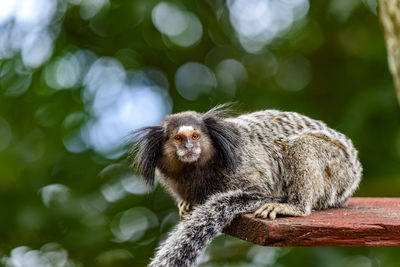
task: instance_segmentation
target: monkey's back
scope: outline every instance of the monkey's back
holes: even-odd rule
[[[347,195],[351,195],[358,185],[361,177],[362,169],[357,157],[357,153],[351,141],[344,135],[330,128],[321,121],[315,120],[295,112],[284,112],[276,110],[266,110],[242,115],[235,118],[226,119],[227,122],[233,123],[240,133],[243,142],[238,148],[237,153],[240,160],[240,164],[231,182],[232,188],[247,188],[244,190],[260,191],[267,195],[284,198],[287,197],[286,184],[282,178],[285,173],[284,159],[286,149],[292,145],[298,139],[305,136],[310,136],[315,139],[314,144],[319,142],[330,150],[335,150],[342,155],[342,159],[333,159],[334,153],[323,158],[318,163],[322,169],[327,167],[322,165],[332,164],[336,160],[338,168],[345,170],[349,177],[345,179],[352,180],[345,182],[351,184]],[[337,181],[328,181],[331,183],[337,183]],[[339,176],[334,179],[341,179]]]

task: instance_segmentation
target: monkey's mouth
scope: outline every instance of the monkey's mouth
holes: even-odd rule
[[[188,152],[183,155],[178,155],[179,160],[183,162],[188,163],[194,162],[198,160],[200,156],[200,153],[190,152],[192,151]]]

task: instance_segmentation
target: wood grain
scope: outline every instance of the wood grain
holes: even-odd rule
[[[314,211],[310,216],[304,217],[279,217],[274,221],[256,218],[251,214],[243,214],[238,216],[232,223],[232,224],[224,229],[225,233],[256,244],[266,246],[378,246],[382,247],[387,246],[400,246],[400,198],[352,198],[349,202],[348,206],[344,208],[319,211]]]

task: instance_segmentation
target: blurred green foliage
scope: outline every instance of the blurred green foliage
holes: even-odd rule
[[[296,111],[324,121],[352,138],[358,150],[365,170],[363,181],[356,196],[400,196],[400,114],[387,64],[383,35],[376,13],[375,0],[351,1],[341,0],[319,1],[228,1],[218,0],[161,2],[154,0],[77,0],[61,1],[1,1],[0,14],[0,212],[0,254],[2,264],[9,266],[145,266],[159,242],[178,220],[177,210],[173,201],[159,186],[150,193],[131,170],[125,152],[130,143],[126,137],[133,128],[156,123],[167,113],[188,110],[204,111],[219,103],[234,101],[240,103],[240,110],[246,112],[269,108]],[[203,266],[397,266],[396,250],[381,248],[263,248],[226,236],[219,236],[202,258]]]

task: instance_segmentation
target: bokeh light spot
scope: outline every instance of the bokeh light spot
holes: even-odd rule
[[[68,201],[70,194],[70,190],[67,186],[60,184],[53,184],[42,187],[39,191],[41,195],[42,199],[42,200],[45,206],[49,207],[52,203],[62,204]]]
[[[161,33],[171,36],[179,35],[184,31],[187,26],[187,23],[185,15],[176,5],[168,3],[162,2],[155,6],[152,12],[152,19],[155,26]]]
[[[208,93],[217,86],[217,81],[215,76],[213,72],[207,67],[199,63],[194,62],[190,62],[181,66],[177,71],[175,75],[175,84],[177,89],[181,96],[188,100],[192,101],[197,99],[200,95]]]
[[[176,44],[180,46],[186,47],[191,46],[198,42],[202,36],[203,29],[200,21],[195,14],[181,9],[176,5],[170,3],[162,2],[155,6],[152,12],[152,19],[153,23],[158,30],[162,33],[168,36],[171,41]]]
[[[0,84],[3,90],[3,94],[7,96],[15,97],[21,95],[27,91],[31,83],[32,77],[32,72],[25,70],[21,62],[19,61],[7,61],[2,67],[0,73]]]
[[[254,246],[248,251],[247,255],[247,259],[248,257],[254,264],[258,265],[273,266],[276,262],[280,254],[280,248],[264,247],[258,246]]]
[[[279,86],[283,89],[290,91],[297,91],[302,89],[307,86],[311,79],[312,75],[310,62],[307,59],[300,55],[295,55],[285,59],[281,62],[276,76],[276,80]]]
[[[75,153],[81,153],[87,150],[88,146],[83,137],[81,128],[86,121],[86,115],[80,112],[74,112],[76,113],[69,114],[64,120],[62,128],[62,140],[65,147],[68,151]]]
[[[83,129],[84,138],[88,145],[98,152],[110,158],[114,158],[119,157],[123,152],[124,140],[132,130],[145,126],[158,124],[166,114],[170,113],[172,108],[171,101],[168,94],[165,89],[160,87],[164,83],[166,83],[166,79],[160,79],[155,82],[148,77],[145,73],[132,71],[126,72],[122,65],[116,59],[106,58],[101,58],[94,62],[84,80],[85,88],[83,94],[83,100],[87,103],[94,118],[87,123]],[[163,74],[158,73],[158,77]]]
[[[90,194],[82,198],[81,197],[80,205],[84,211],[89,212],[87,213],[94,212],[101,212],[105,210],[107,208],[108,204],[106,200],[104,198],[102,194],[98,193],[93,193],[95,194]]]
[[[73,55],[70,54],[59,60],[56,69],[56,77],[57,81],[61,88],[65,88],[74,87],[78,82],[80,76],[81,70],[81,68],[78,59]]]
[[[54,61],[47,65],[44,73],[46,82],[50,87],[57,89],[63,89],[74,88],[80,85],[83,73],[85,69],[85,62],[81,61],[86,61],[85,54],[79,53],[80,51],[74,54],[72,53],[68,53],[64,56]],[[81,58],[77,57],[81,55]]]
[[[131,175],[131,176],[126,177],[121,180],[121,183],[124,189],[131,194],[140,195],[148,193],[150,189],[147,187],[139,177],[135,175]]]
[[[235,95],[237,87],[247,82],[247,72],[244,66],[238,61],[234,59],[227,59],[222,61],[215,67],[215,71],[218,82],[219,87],[223,90],[231,100]]]
[[[101,101],[102,105],[97,108],[102,109],[111,102],[115,96],[121,91],[121,85],[125,82],[126,78],[126,73],[121,63],[115,59],[106,57],[101,58],[96,60],[91,66],[89,70],[84,79],[85,90],[83,92],[83,100],[88,103],[92,102],[94,97],[96,101]],[[101,110],[96,110],[97,113],[101,112]]]
[[[198,19],[196,15],[187,12],[186,15],[187,26],[185,30],[180,34],[179,35],[169,36],[170,40],[174,43],[178,45],[183,47],[187,47],[195,45],[201,39],[203,30],[200,20]]]
[[[40,250],[34,250],[26,246],[17,247],[11,250],[10,256],[6,256],[1,258],[1,263],[4,263],[4,266],[11,267],[52,267],[77,267],[82,265],[68,258],[68,252],[57,243],[47,243],[40,248]]]
[[[80,7],[80,14],[83,19],[88,19],[92,18],[96,15],[102,10],[108,8],[110,5],[109,0],[81,0]]]
[[[265,45],[271,42],[274,38],[278,37],[281,33],[289,28],[293,22],[302,18],[307,14],[309,8],[309,4],[307,0],[284,1],[278,0],[255,0],[251,1],[243,0],[228,0],[227,2],[230,13],[230,20],[236,32],[240,42],[244,49],[251,53],[256,53],[263,49]]]
[[[39,33],[33,32],[26,37],[23,43],[22,48],[22,58],[24,63],[26,67],[32,68],[36,68],[43,64],[47,60],[49,59],[53,51],[53,39],[50,33],[46,31],[42,31]]]
[[[51,20],[55,12],[57,3],[51,0],[21,0],[17,2],[19,4],[15,14],[16,21],[22,24],[39,25],[47,25]]]
[[[61,24],[55,22],[50,26],[57,12],[58,17],[62,17],[66,9],[62,9],[63,3],[51,0],[22,0],[18,1],[12,0],[8,0],[0,2],[0,59],[5,58],[10,58],[21,52],[23,62],[27,68],[36,68],[43,64],[51,56],[53,49],[53,43]]]
[[[113,184],[108,184],[104,185],[101,187],[101,191],[105,199],[109,202],[115,202],[119,200],[125,196],[126,192],[120,183],[117,183]]]
[[[133,242],[137,241],[144,236],[147,230],[151,229],[159,225],[157,217],[153,212],[146,208],[142,207],[137,207],[130,209],[116,215],[113,219],[110,226],[111,230],[115,237],[115,241],[120,242],[130,241]]]
[[[168,103],[161,93],[160,89],[156,87],[151,87],[136,85],[132,87],[120,85],[115,86],[121,86],[121,92],[112,98],[113,102],[108,105],[104,102],[110,102],[110,99],[96,97],[93,107],[95,115],[97,113],[97,118],[89,122],[85,130],[85,137],[87,142],[97,151],[108,156],[113,157],[110,151],[121,148],[124,140],[132,130],[148,125],[154,125],[159,123],[166,114],[170,113],[170,107],[166,105]],[[98,107],[104,105],[104,109]]]
[[[4,1],[0,1],[0,24],[8,20],[14,14],[16,6],[17,6],[17,1],[15,0],[6,0],[8,1],[2,0]]]

